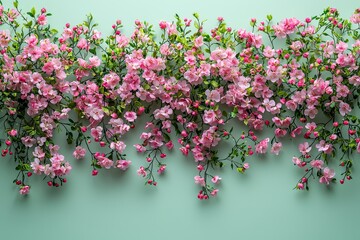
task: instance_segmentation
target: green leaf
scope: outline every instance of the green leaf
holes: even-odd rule
[[[91,53],[95,55],[96,55],[96,48],[92,48],[88,51]]]
[[[244,169],[242,167],[238,167],[237,170],[239,173],[244,173]]]
[[[168,134],[164,132],[163,131],[163,135],[166,142],[169,142],[170,140],[170,138]]]
[[[72,132],[68,132],[66,133],[67,137],[67,142],[68,144],[72,144],[73,142],[73,133]]]
[[[219,85],[218,82],[217,83],[214,79],[213,81],[212,79],[211,84],[214,88],[218,88]]]
[[[13,2],[13,6],[16,8],[18,8],[18,0],[16,0]]]

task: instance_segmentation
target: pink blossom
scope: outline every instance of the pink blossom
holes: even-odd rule
[[[102,80],[103,80],[103,84],[102,84],[105,88],[110,89],[114,89],[119,82],[120,80],[119,76],[115,73],[111,72],[111,73],[105,75]]]
[[[100,66],[101,62],[101,61],[97,56],[93,56],[89,58],[89,67],[96,67]]]
[[[20,13],[15,9],[11,9],[7,12],[9,13],[7,14],[9,22],[13,22],[19,15]]]
[[[293,157],[292,160],[292,162],[296,165],[301,168],[302,167],[304,167],[303,163],[304,162],[297,157]]]
[[[30,190],[30,186],[26,185],[25,186],[21,186],[19,192],[21,195],[25,195],[29,194]]]
[[[217,90],[211,90],[211,92],[208,88],[205,92],[205,96],[206,95],[208,100],[216,102],[220,102],[221,96],[219,91]]]
[[[36,143],[36,139],[32,138],[29,136],[24,136],[26,137],[22,137],[21,140],[23,144],[27,147],[31,147]]]
[[[211,180],[214,184],[218,184],[220,182],[221,178],[218,176],[214,176]]]
[[[10,42],[11,38],[11,36],[9,30],[1,30],[0,33],[0,47],[3,48],[7,47],[9,42]]]
[[[332,144],[328,143],[325,142],[325,140],[321,140],[318,145],[317,143],[316,145],[316,149],[317,147],[319,152],[323,152],[327,154],[331,154],[333,150]]]
[[[308,142],[304,142],[304,143],[299,144],[298,148],[300,152],[302,155],[306,155],[307,154],[311,151],[312,147],[311,148]]]
[[[267,58],[272,58],[274,56],[275,52],[276,51],[269,46],[266,46],[263,51],[264,56]]]
[[[355,13],[350,17],[350,21],[355,24],[360,24],[360,13]]]
[[[109,169],[113,166],[114,162],[113,164],[113,161],[108,158],[105,157],[101,155],[96,158],[97,160],[97,164],[104,168]]]
[[[268,144],[270,140],[271,139],[267,138],[263,140],[259,142],[260,143],[256,145],[255,149],[256,153],[261,154],[265,154],[267,150],[268,146]]]
[[[110,148],[117,151],[117,152],[121,154],[125,150],[126,146],[124,142],[122,141],[118,141],[116,142],[111,142],[110,144]]]
[[[360,76],[353,75],[355,76],[351,76],[349,79],[349,83],[353,84],[355,86],[360,86]]]
[[[194,46],[198,48],[202,46],[203,44],[203,38],[204,37],[201,36],[197,37],[194,41]]]
[[[205,179],[203,177],[199,176],[195,176],[194,178],[195,182],[195,184],[198,184],[202,186],[205,186]]]
[[[313,132],[316,128],[317,126],[315,122],[310,122],[312,123],[307,123],[305,126],[306,130],[307,128],[309,132]]]
[[[97,140],[101,139],[102,135],[103,128],[100,126],[95,127],[97,128],[92,128],[91,131],[91,136],[96,140]]]
[[[129,160],[118,160],[115,165],[116,165],[116,167],[120,169],[125,171],[126,170],[129,168],[132,162]]]
[[[214,111],[212,110],[205,110],[204,112],[203,119],[204,123],[209,124],[211,125],[216,124],[216,115]]]
[[[8,131],[8,135],[12,137],[18,136],[17,135],[17,130],[15,129],[10,129],[12,130]]]
[[[122,35],[117,35],[116,37],[116,41],[118,45],[119,48],[123,48],[127,46],[129,44],[129,40],[126,36]]]
[[[30,166],[35,174],[40,175],[44,170],[44,166],[40,164],[40,160],[37,158],[35,158],[33,162],[31,162]]]
[[[249,169],[250,168],[250,164],[248,163],[244,163],[243,166],[244,169]]]
[[[136,145],[132,145],[136,148],[137,152],[140,152],[141,153],[146,151],[146,148],[143,146],[139,144],[134,144]]]
[[[324,183],[328,185],[329,185],[331,180],[333,179],[335,175],[335,171],[334,170],[327,167],[323,169],[323,176],[320,177],[319,181],[320,183]]]
[[[42,15],[39,15],[37,21],[39,25],[46,25],[47,24],[47,20],[45,15],[44,14],[40,14]]]
[[[216,189],[212,190],[210,194],[214,197],[218,194],[219,189]]]
[[[300,126],[296,128],[290,133],[291,137],[295,138],[297,136],[295,135],[300,135],[302,131],[303,127],[301,126]]]
[[[272,153],[276,155],[279,155],[279,153],[282,147],[282,143],[280,142],[276,142],[272,145],[271,152]]]
[[[173,149],[174,145],[172,141],[170,141],[172,140],[168,141],[165,145],[168,149],[169,150]]]
[[[310,163],[311,166],[318,169],[322,169],[324,162],[321,160],[312,160]]]
[[[184,156],[188,156],[189,150],[188,148],[184,147],[180,147],[179,149],[182,153]]]
[[[164,107],[160,109],[156,109],[154,112],[154,117],[155,119],[164,120],[168,119],[173,112],[173,110],[169,107],[171,106],[164,106]]]
[[[166,165],[161,165],[158,170],[157,169],[158,174],[163,174],[166,168]]]
[[[342,102],[340,102],[339,107],[339,113],[343,116],[344,116],[350,112],[351,112],[351,108],[349,104]]]
[[[84,158],[86,154],[86,150],[80,146],[77,146],[74,152],[73,153],[74,158],[79,159]]]
[[[86,39],[82,38],[81,37],[77,45],[77,47],[80,49],[85,49],[89,48],[89,45]]]
[[[136,120],[137,116],[135,112],[126,112],[124,115],[125,119],[130,122],[134,122]]]
[[[140,176],[145,177],[147,176],[147,173],[144,167],[143,166],[139,166],[141,167],[137,170],[137,174]]]

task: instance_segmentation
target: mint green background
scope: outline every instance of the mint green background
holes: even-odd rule
[[[135,171],[144,161],[144,157],[136,154],[131,146],[138,142],[138,138],[127,138],[129,160],[133,160],[133,165],[128,172],[122,173],[117,170],[103,171],[96,177],[92,177],[89,161],[73,161],[71,154],[71,148],[62,143],[63,138],[59,135],[57,139],[62,147],[62,151],[72,163],[73,169],[68,182],[63,188],[49,188],[41,178],[36,176],[31,179],[32,188],[29,196],[24,198],[18,194],[16,186],[11,183],[16,174],[12,169],[16,166],[7,159],[0,159],[0,239],[102,239],[169,239],[173,240],[192,239],[290,239],[294,240],[307,239],[360,239],[359,216],[360,191],[358,187],[360,182],[359,169],[353,173],[354,179],[341,186],[328,188],[313,181],[310,192],[293,191],[293,186],[302,173],[291,163],[291,158],[296,149],[296,142],[286,143],[283,151],[279,157],[268,155],[261,159],[254,157],[250,159],[251,169],[246,175],[241,175],[229,169],[219,171],[223,179],[218,197],[209,201],[198,201],[196,197],[198,190],[192,178],[196,173],[193,161],[182,156],[177,152],[169,154],[167,173],[159,179],[158,188],[144,186],[143,179],[137,176]],[[20,7],[27,11],[34,5],[38,8],[44,6],[54,14],[50,21],[53,26],[60,28],[67,22],[74,24],[83,20],[86,14],[91,12],[105,34],[109,32],[112,23],[118,18],[122,20],[126,27],[125,31],[129,36],[135,19],[146,20],[156,25],[161,20],[172,20],[175,13],[179,13],[181,17],[191,17],[192,12],[199,12],[202,19],[208,19],[207,29],[213,27],[217,17],[222,15],[233,28],[248,28],[248,22],[250,18],[264,19],[267,14],[272,13],[276,21],[286,17],[296,17],[300,19],[320,13],[325,7],[330,6],[338,8],[344,17],[349,17],[355,8],[360,7],[358,1],[352,0],[331,1],[319,0],[293,1],[258,0],[254,1],[224,0],[220,1],[202,0],[145,0],[131,1],[107,0],[97,1],[93,0],[31,1],[21,0]],[[143,124],[139,123],[133,136],[139,136]],[[12,1],[4,1],[8,7]],[[0,133],[4,137],[3,129]]]

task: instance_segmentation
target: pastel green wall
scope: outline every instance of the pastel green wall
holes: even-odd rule
[[[313,181],[310,192],[293,191],[293,187],[301,173],[291,162],[291,155],[297,146],[293,143],[285,143],[285,149],[279,158],[269,155],[263,159],[251,158],[251,170],[244,176],[228,169],[221,170],[222,181],[219,197],[206,202],[197,200],[196,196],[198,189],[192,179],[196,173],[193,162],[176,152],[169,155],[167,173],[159,179],[158,188],[144,186],[143,179],[137,176],[135,170],[144,163],[143,156],[138,155],[129,147],[127,154],[134,164],[127,173],[121,173],[116,170],[103,171],[96,177],[91,177],[89,161],[72,161],[73,170],[65,187],[57,189],[47,187],[40,177],[33,176],[31,194],[24,198],[17,193],[16,186],[11,184],[15,176],[14,164],[6,159],[0,159],[0,239],[8,240],[29,239],[149,239],[169,239],[173,240],[194,239],[264,239],[275,240],[290,239],[294,240],[307,239],[360,239],[360,229],[358,225],[360,194],[360,176],[358,169],[353,175],[354,179],[341,186],[328,188]],[[46,8],[54,14],[50,21],[53,26],[60,28],[67,22],[74,24],[82,21],[87,13],[92,13],[96,21],[100,23],[99,29],[107,33],[116,19],[121,19],[125,25],[125,32],[129,34],[135,19],[147,20],[155,25],[161,20],[172,20],[175,13],[183,17],[191,17],[193,12],[199,12],[202,19],[209,19],[207,24],[208,30],[215,25],[216,17],[221,16],[234,28],[248,28],[249,19],[253,17],[264,19],[267,14],[272,13],[276,21],[286,17],[296,17],[300,19],[318,14],[327,6],[337,7],[344,17],[349,17],[355,8],[360,7],[358,1],[352,0],[331,1],[315,0],[292,1],[286,0],[259,0],[255,1],[225,0],[220,1],[206,0],[144,0],[130,1],[108,0],[97,1],[93,0],[30,1],[23,0],[19,2],[22,9],[27,10],[33,6]],[[71,160],[71,148],[62,143],[62,152]],[[137,143],[137,138],[127,138],[127,146]],[[138,137],[142,129],[140,123],[136,129]],[[3,1],[8,7],[12,1]],[[57,139],[60,143],[63,139],[58,135]]]

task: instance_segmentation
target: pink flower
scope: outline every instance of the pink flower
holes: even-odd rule
[[[332,144],[328,143],[325,142],[325,140],[321,140],[318,145],[317,143],[316,145],[316,149],[317,147],[319,152],[323,152],[327,154],[331,154],[333,150]]]
[[[99,141],[100,138],[101,140],[103,128],[100,126],[95,127],[97,128],[92,128],[91,131],[91,135],[95,140]]]
[[[312,160],[310,163],[311,166],[317,169],[322,169],[324,162],[321,160]]]
[[[210,194],[214,197],[216,196],[219,190],[217,189],[213,189],[215,190],[212,190]]]
[[[306,130],[307,128],[309,132],[313,132],[316,128],[317,126],[315,122],[310,122],[312,123],[307,123],[305,126]]]
[[[276,155],[279,155],[279,153],[282,147],[282,143],[280,142],[276,142],[272,145],[271,152],[272,153]]]
[[[102,86],[103,86],[108,89],[114,89],[119,82],[120,82],[120,78],[116,73],[112,72],[110,73],[105,75],[102,80],[103,80]]]
[[[116,167],[120,169],[125,171],[126,170],[129,168],[132,162],[129,160],[118,160],[116,163]]]
[[[137,174],[140,176],[146,177],[147,175],[147,173],[144,167],[142,166],[137,170]]]
[[[113,161],[108,158],[104,157],[105,155],[103,156],[98,156],[97,159],[97,164],[104,168],[109,169],[113,166]]]
[[[298,148],[301,154],[304,155],[305,155],[311,151],[312,147],[310,147],[308,142],[304,142],[304,143],[299,144]]]
[[[194,178],[195,182],[195,184],[198,184],[202,186],[205,186],[205,179],[203,177],[199,176],[195,176]]]
[[[327,167],[323,170],[323,175],[324,176],[320,177],[319,182],[322,183],[327,183],[325,184],[329,185],[331,180],[332,180],[335,175],[335,171],[334,170]]]
[[[353,23],[358,24],[360,24],[360,11],[359,13],[355,13],[350,17],[350,21]]]
[[[173,149],[174,145],[172,141],[170,141],[172,140],[168,141],[165,145],[168,149],[169,150]]]
[[[17,135],[17,130],[15,129],[11,129],[13,130],[8,131],[8,135],[12,137],[18,136]]]
[[[35,174],[40,175],[44,170],[44,166],[40,164],[40,162],[38,158],[35,158],[33,162],[32,161],[30,165],[32,169]]]
[[[360,153],[360,141],[357,145],[357,152]]]
[[[130,122],[134,122],[136,120],[137,116],[135,112],[126,112],[124,115],[125,119]]]
[[[86,154],[86,150],[80,146],[77,146],[74,152],[73,153],[74,158],[79,159],[84,158]]]
[[[208,100],[216,102],[220,102],[221,96],[220,97],[220,92],[218,90],[214,90],[210,91],[208,88],[205,92],[205,96],[206,95]]]
[[[157,109],[153,112],[154,116],[155,119],[164,120],[168,119],[173,112],[174,111],[170,108],[171,107],[167,105],[160,109]]]
[[[1,30],[0,33],[0,47],[3,48],[7,47],[9,42],[10,42],[11,38],[11,36],[9,30]]]
[[[118,45],[119,49],[120,48],[126,47],[129,43],[129,39],[126,36],[122,35],[117,35],[116,37],[116,41]]]
[[[27,137],[22,137],[21,140],[23,144],[27,147],[31,147],[36,143],[36,139],[29,137],[31,136],[25,136]]]
[[[25,195],[29,194],[30,190],[30,186],[26,185],[25,186],[21,186],[19,192],[21,195]]]
[[[115,150],[119,153],[121,154],[125,150],[126,146],[124,142],[122,141],[118,141],[116,142],[111,142],[110,144],[110,148]]]
[[[215,176],[210,180],[215,184],[216,184],[220,182],[221,178],[219,176]]]
[[[201,36],[197,37],[194,41],[194,46],[198,48],[202,46],[203,44],[203,38],[204,37]]]
[[[250,168],[250,164],[248,163],[244,163],[243,166],[244,169],[249,169]]]
[[[158,174],[162,174],[165,170],[166,169],[166,165],[161,165],[158,170],[157,169]]]
[[[303,127],[301,126],[300,126],[296,128],[290,133],[291,137],[295,138],[297,136],[295,135],[300,135],[302,131]]]
[[[136,148],[137,152],[140,152],[141,153],[146,151],[146,148],[143,146],[139,144],[134,144],[136,145],[132,145]]]
[[[178,149],[182,152],[182,153],[184,156],[188,156],[189,150],[189,149],[185,147],[182,147]]]
[[[96,67],[100,66],[101,62],[101,61],[97,56],[93,56],[89,58],[89,67]]]
[[[191,150],[193,154],[195,161],[195,162],[199,162],[204,160],[204,156],[200,147],[197,146],[195,147]]]
[[[343,116],[344,116],[350,112],[351,110],[351,108],[349,104],[342,102],[340,102],[339,107],[339,113]]]
[[[209,124],[211,125],[216,124],[216,115],[214,111],[212,110],[205,110],[204,112],[203,119],[204,123]]]
[[[267,138],[263,140],[259,142],[260,143],[256,145],[255,149],[256,153],[261,154],[265,154],[267,150],[269,141],[269,138]]]
[[[301,167],[305,167],[303,165],[303,161],[302,161],[298,158],[297,157],[293,157],[292,160],[294,164],[301,168]]]
[[[38,24],[41,25],[46,25],[47,24],[47,20],[45,15],[43,14],[39,15],[39,16],[37,20]]]
[[[89,108],[90,111],[88,112],[89,116],[95,120],[96,121],[97,121],[101,120],[104,116],[104,112],[101,108],[95,107],[91,108]]]
[[[86,39],[82,38],[81,38],[78,43],[77,46],[79,49],[86,49],[90,46],[89,45]]]

